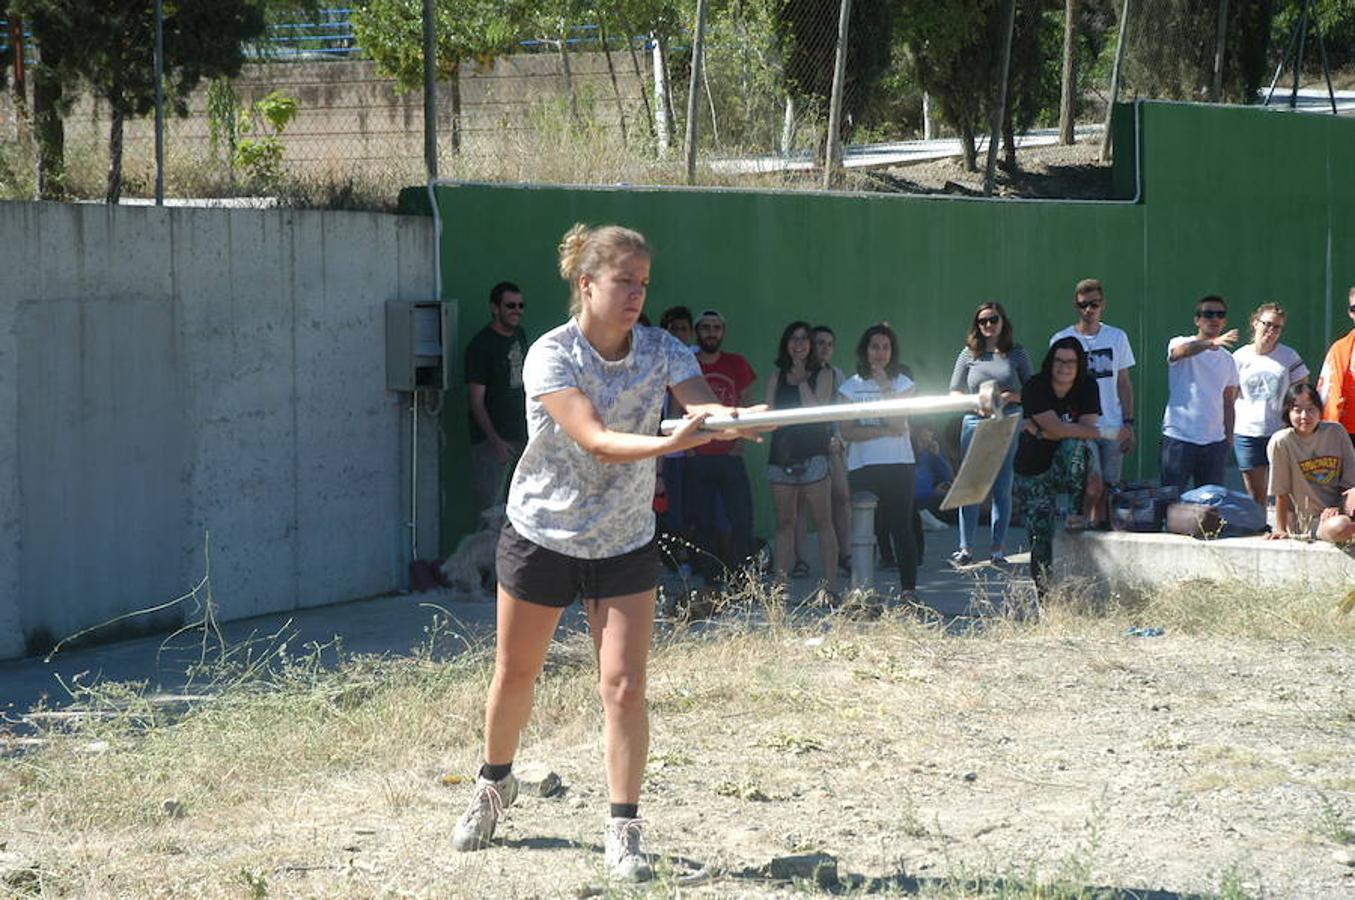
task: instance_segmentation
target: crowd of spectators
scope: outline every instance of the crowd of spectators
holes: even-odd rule
[[[972,315],[948,385],[952,395],[975,394],[986,381],[998,382],[1000,415],[1022,419],[986,502],[946,512],[940,505],[982,419],[976,414],[963,415],[951,454],[944,453],[930,422],[902,417],[786,427],[770,436],[767,469],[776,522],[770,558],[777,579],[805,578],[816,560],[824,589],[835,596],[850,568],[850,499],[853,492],[869,492],[877,498],[876,540],[881,568],[897,571],[903,596],[913,597],[927,531],[958,525],[958,543],[948,560],[959,569],[983,563],[976,552],[981,524],[988,527],[987,565],[1006,567],[1008,526],[1022,523],[1031,544],[1032,575],[1043,590],[1057,524],[1072,530],[1110,528],[1110,494],[1123,483],[1124,459],[1137,445],[1132,369],[1137,361],[1126,331],[1102,321],[1109,305],[1101,281],[1086,278],[1073,286],[1073,324],[1051,335],[1037,371],[1000,302],[981,302]],[[1250,314],[1250,341],[1241,347],[1224,298],[1209,294],[1194,304],[1194,332],[1170,338],[1165,349],[1168,388],[1158,459],[1162,485],[1177,488],[1224,484],[1228,452],[1234,454],[1246,494],[1262,508],[1274,503],[1272,539],[1300,536],[1343,543],[1355,538],[1355,329],[1330,347],[1315,387],[1301,355],[1281,341],[1287,316],[1280,303],[1264,302]],[[794,320],[783,329],[758,396],[758,374],[746,356],[725,349],[726,321],[718,310],[665,309],[657,324],[690,349],[715,396],[726,406],[747,406],[759,399],[773,409],[907,397],[917,391],[894,331],[886,322],[872,325],[859,336],[849,373],[833,364],[838,336],[826,325]],[[676,539],[677,559],[710,582],[720,582],[756,554],[752,493],[740,442],[713,442],[660,460],[655,507],[663,532]],[[490,297],[491,320],[467,354],[475,477],[482,506],[501,496],[503,479],[521,448],[509,403],[521,403],[521,291],[503,282]],[[665,419],[682,414],[670,396]],[[1352,288],[1348,313],[1355,324],[1355,292]],[[1069,496],[1071,506],[1060,512],[1059,495]]]

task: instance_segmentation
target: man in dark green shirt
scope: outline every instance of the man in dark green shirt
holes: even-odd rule
[[[525,395],[522,377],[523,364],[528,348],[527,338],[520,325],[524,304],[522,292],[516,284],[504,281],[491,288],[489,304],[491,321],[473,337],[466,350],[465,368],[469,397],[469,427],[474,486],[479,510],[503,503],[508,479],[526,441]]]

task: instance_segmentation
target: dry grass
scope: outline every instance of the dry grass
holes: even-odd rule
[[[1355,699],[1345,692],[1355,668],[1355,624],[1333,611],[1337,596],[1261,596],[1236,587],[1196,586],[1123,605],[1069,591],[1033,616],[996,616],[960,633],[901,610],[866,624],[835,614],[789,617],[779,600],[750,589],[728,601],[716,622],[667,628],[653,654],[649,694],[655,728],[644,805],[654,823],[652,848],[665,853],[652,894],[777,895],[789,888],[759,871],[772,856],[822,851],[837,856],[844,890],[946,897],[1076,897],[1105,885],[1255,895],[1277,888],[1293,895],[1338,896],[1342,875],[1321,861],[1350,834],[1349,734]],[[336,669],[319,665],[319,649],[257,653],[247,666],[239,649],[202,671],[207,698],[186,709],[159,705],[134,685],[91,687],[81,705],[106,714],[46,728],[42,748],[0,760],[0,846],[26,860],[21,879],[0,869],[12,892],[37,896],[571,896],[601,881],[596,823],[604,802],[590,643],[571,633],[553,647],[520,759],[550,763],[569,788],[563,798],[523,801],[500,829],[504,846],[464,857],[448,853],[446,839],[466,787],[446,784],[475,771],[490,654],[463,642],[436,619],[425,643],[404,657],[346,659]],[[724,875],[702,887],[683,883],[697,864]],[[1135,623],[1165,627],[1162,639],[1125,638]],[[1217,841],[1204,839],[1221,819],[1237,830]]]

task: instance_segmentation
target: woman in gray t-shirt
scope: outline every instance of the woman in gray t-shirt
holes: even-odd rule
[[[652,873],[640,850],[639,794],[649,744],[643,685],[655,611],[658,564],[652,506],[656,457],[745,433],[700,431],[699,424],[708,415],[738,412],[718,404],[690,351],[664,330],[638,326],[649,284],[651,252],[642,234],[615,225],[592,229],[576,224],[560,245],[560,272],[571,288],[571,319],[536,340],[527,353],[523,375],[527,398],[528,442],[511,481],[506,523],[498,541],[496,665],[486,704],[484,761],[467,811],[457,823],[452,840],[454,850],[479,850],[491,842],[499,815],[518,795],[511,766],[530,712],[534,686],[562,612],[581,594],[596,647],[603,704],[606,777],[611,806],[605,829],[606,862],[615,878],[644,881]],[[689,421],[671,435],[657,436],[664,396],[669,390],[686,409]]]
[[[1004,415],[1020,415],[1022,384],[1031,377],[1031,362],[1023,346],[1013,343],[1011,322],[1000,303],[992,301],[981,304],[974,313],[965,346],[957,357],[949,387],[951,394],[974,394],[984,382],[992,380],[998,383],[1004,405]],[[991,491],[991,561],[999,566],[1005,564],[1005,538],[1011,511],[1012,465],[1017,443],[1013,440]],[[972,547],[978,527],[979,505],[969,505],[960,508],[959,547],[951,556],[952,563],[965,566],[973,561]],[[961,454],[967,453],[974,430],[981,420],[977,415],[966,414],[961,425]]]

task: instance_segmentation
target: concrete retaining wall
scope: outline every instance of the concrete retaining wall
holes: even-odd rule
[[[1136,590],[1158,588],[1190,580],[1234,581],[1262,587],[1327,591],[1355,585],[1355,556],[1330,544],[1295,541],[1268,541],[1261,537],[1233,538],[1205,541],[1167,533],[1148,534],[1111,532],[1097,533],[1069,533],[1058,531],[1054,543],[1054,574],[1057,579],[1079,578],[1111,589]]]
[[[374,214],[109,207],[99,205],[0,203],[0,268],[7,273],[0,299],[0,658],[12,658],[83,629],[177,597],[201,578],[209,532],[212,595],[224,620],[383,593],[404,586],[409,558],[410,413],[400,395],[385,391],[384,304],[387,299],[428,299],[432,292],[432,239],[429,219]],[[437,546],[437,431],[434,417],[421,414],[421,555],[433,556]],[[194,615],[183,605],[155,617],[137,617],[104,633],[108,636],[175,624]]]

